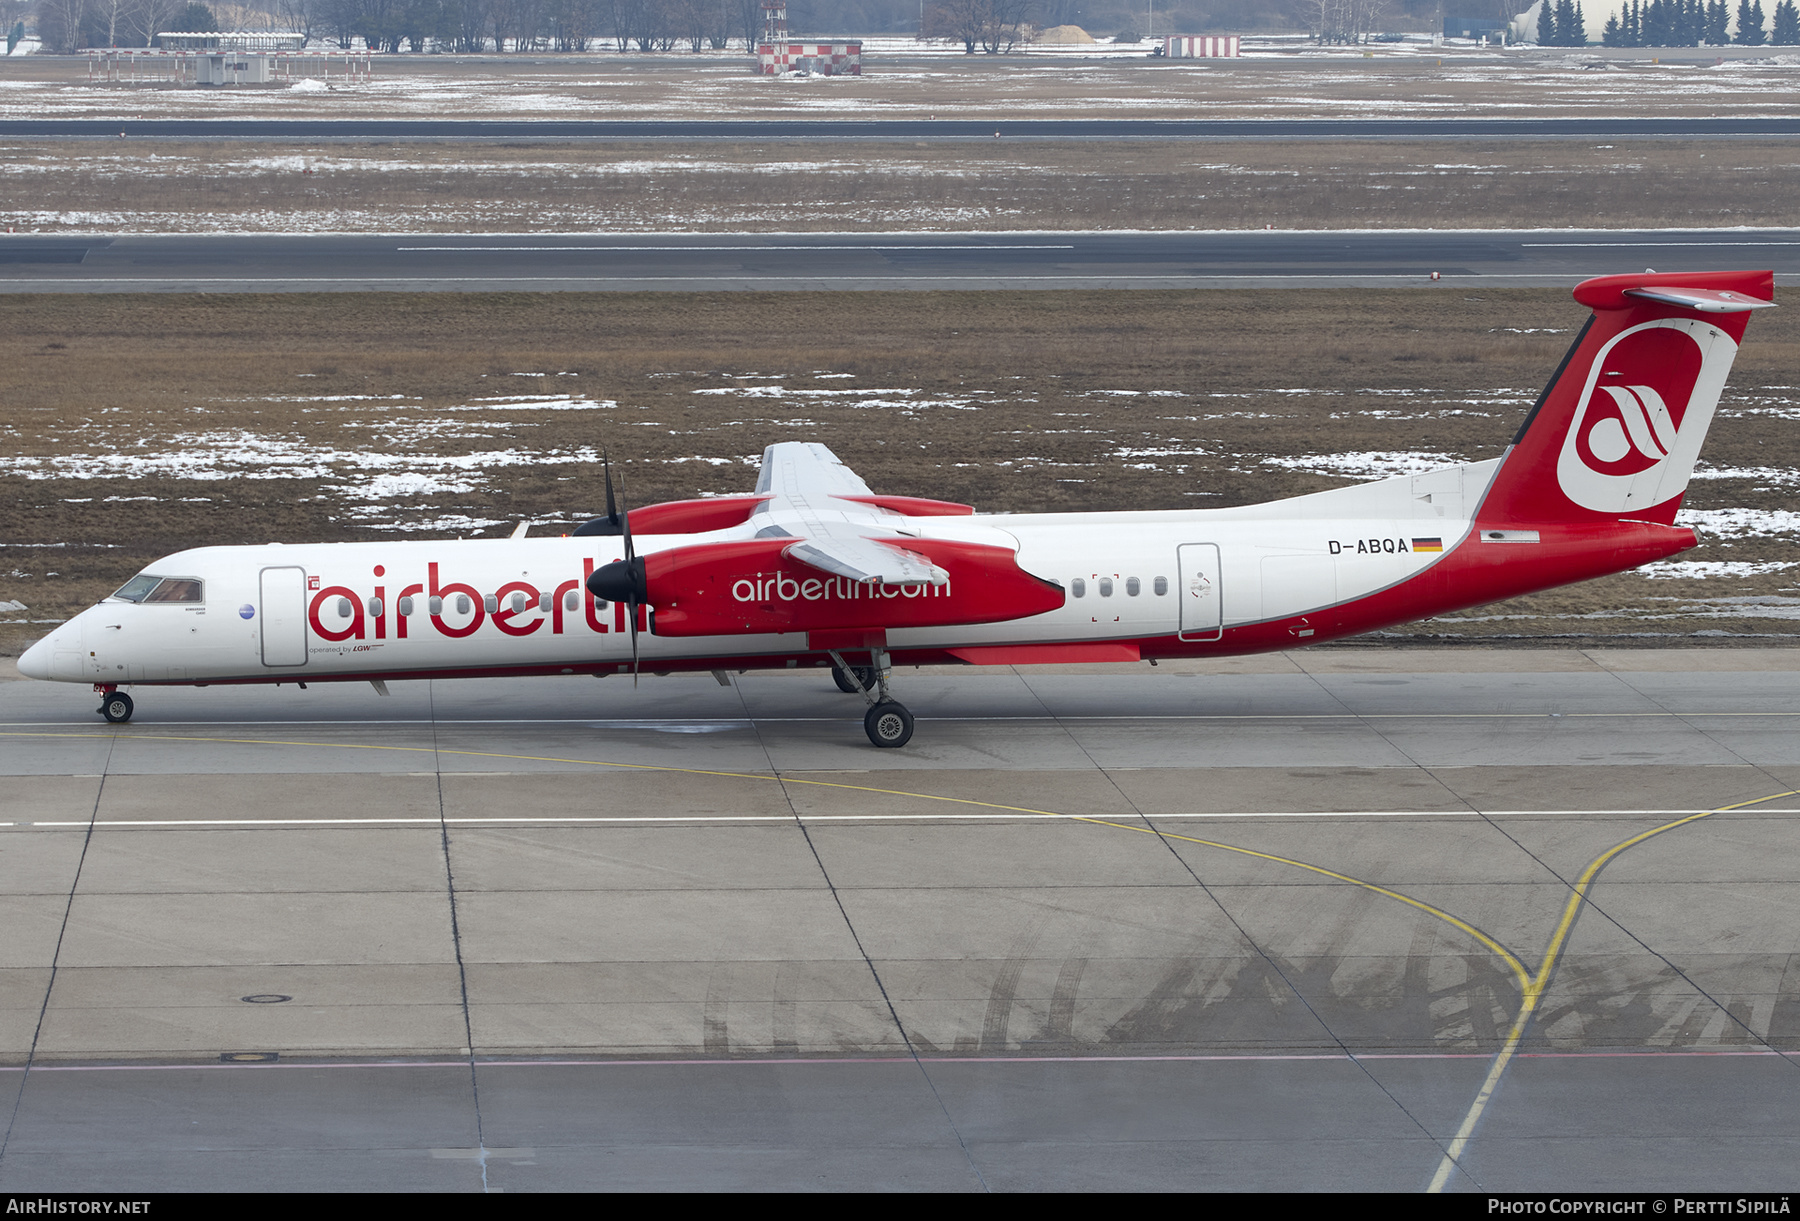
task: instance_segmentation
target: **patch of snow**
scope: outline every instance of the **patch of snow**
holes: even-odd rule
[[[1800,482],[1800,471],[1763,467],[1748,468],[1738,467],[1710,467],[1700,466],[1692,472],[1691,478],[1703,480],[1734,479],[1751,480],[1767,484],[1785,485]]]
[[[1458,464],[1464,460],[1456,456],[1426,451],[1362,451],[1325,455],[1278,456],[1262,458],[1262,464],[1289,469],[1346,477],[1383,478],[1400,475],[1417,474]]]
[[[1786,570],[1800,565],[1800,561],[1780,562],[1718,561],[1662,561],[1643,566],[1636,571],[1650,579],[1695,579],[1740,578]]]
[[[1700,510],[1684,508],[1677,513],[1676,524],[1700,530],[1707,539],[1727,540],[1800,534],[1800,513],[1786,510],[1762,510],[1743,508]]]

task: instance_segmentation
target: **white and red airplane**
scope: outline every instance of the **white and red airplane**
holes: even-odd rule
[[[481,676],[565,675],[831,666],[841,688],[865,696],[867,735],[876,746],[904,746],[914,719],[889,693],[892,664],[1130,661],[1279,650],[1346,636],[1623,570],[1694,548],[1697,536],[1673,521],[1751,312],[1774,304],[1770,271],[1611,276],[1582,282],[1573,296],[1594,312],[1509,448],[1497,459],[1251,506],[1216,510],[980,515],[967,505],[874,493],[825,446],[797,442],[768,446],[754,494],[653,505],[618,514],[607,475],[608,515],[565,537],[484,540],[202,547],[166,556],[30,648],[18,662],[27,677],[94,684],[107,721],[126,722],[134,707],[123,686],[364,681]]]

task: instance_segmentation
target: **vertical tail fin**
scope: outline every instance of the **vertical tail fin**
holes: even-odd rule
[[[1477,516],[1482,524],[1630,519],[1672,524],[1751,313],[1773,305],[1773,273],[1764,271],[1609,276],[1585,281],[1574,289],[1575,300],[1594,311],[1508,451]]]

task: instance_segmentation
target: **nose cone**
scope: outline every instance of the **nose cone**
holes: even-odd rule
[[[17,666],[21,674],[28,678],[46,680],[51,678],[52,639],[48,637],[31,646],[18,658]]]

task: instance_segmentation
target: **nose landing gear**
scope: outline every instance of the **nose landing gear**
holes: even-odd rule
[[[888,691],[889,664],[886,649],[872,649],[870,667],[850,667],[836,650],[829,653],[834,664],[833,677],[842,691],[860,693],[870,705],[864,720],[865,732],[874,747],[895,748],[906,745],[913,733],[915,719],[902,704],[889,698]]]
[[[102,706],[96,710],[107,722],[116,724],[128,722],[133,714],[134,704],[130,696],[117,690],[116,686],[111,684],[96,684],[95,690],[102,695]]]

